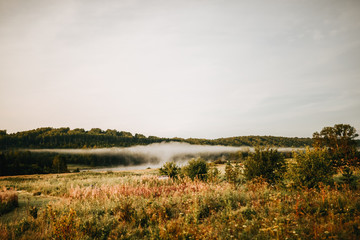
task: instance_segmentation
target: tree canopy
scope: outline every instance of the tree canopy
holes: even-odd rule
[[[321,148],[326,147],[330,152],[335,160],[337,160],[337,164],[341,165],[345,163],[341,163],[342,159],[346,163],[353,160],[356,158],[357,150],[356,151],[357,143],[355,138],[359,136],[356,131],[356,129],[348,124],[336,124],[332,127],[324,127],[320,132],[315,132],[313,135],[313,146],[316,148]]]
[[[5,129],[0,131],[0,150],[19,148],[88,148],[111,147],[127,147],[137,145],[145,145],[154,143],[175,141],[176,142],[186,142],[191,144],[206,145],[242,146],[264,146],[287,147],[297,147],[312,146],[312,138],[297,138],[266,136],[245,136],[211,139],[187,138],[189,139],[179,138],[167,138],[152,136],[147,137],[139,133],[133,134],[129,132],[108,129],[105,131],[98,128],[93,128],[89,131],[79,128],[74,129],[66,128],[40,128],[32,130],[8,134]]]

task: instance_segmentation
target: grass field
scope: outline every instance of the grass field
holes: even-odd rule
[[[157,169],[123,172],[92,172],[4,177],[0,178],[1,194],[4,195],[12,189],[16,189],[18,198],[18,207],[0,217],[0,239],[360,239],[360,192],[344,186],[324,186],[317,189],[292,189],[281,186],[272,186],[260,180],[237,185],[229,183],[221,178],[209,182],[186,179],[174,180],[159,180]]]

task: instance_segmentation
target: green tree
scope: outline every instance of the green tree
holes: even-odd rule
[[[115,130],[107,129],[105,133],[106,135],[111,136],[117,136],[118,134],[119,133]]]
[[[88,133],[88,134],[99,135],[103,133],[103,131],[99,128],[92,128]]]
[[[159,173],[162,175],[166,175],[170,177],[171,178],[176,178],[178,175],[180,171],[180,167],[179,167],[173,162],[167,162],[159,169]]]
[[[241,177],[242,175],[241,168],[237,160],[235,166],[232,165],[229,159],[225,167],[225,176],[228,182],[232,183],[235,185],[241,183]]]
[[[276,150],[268,148],[264,149],[265,148],[256,148],[254,153],[250,154],[247,159],[244,163],[244,174],[246,179],[250,180],[257,177],[261,177],[265,179],[270,182],[275,182],[282,179],[283,175],[286,170],[284,157],[281,153]]]
[[[207,180],[208,166],[205,160],[201,158],[196,158],[198,159],[191,159],[186,166],[182,168],[182,173],[187,176],[193,179],[197,178],[201,180]]]
[[[318,149],[325,147],[329,150],[333,157],[335,161],[336,166],[340,166],[345,165],[349,163],[355,164],[351,162],[357,162],[356,155],[357,150],[356,149],[356,143],[355,138],[359,136],[356,132],[356,129],[348,124],[337,124],[332,127],[325,127],[319,132],[321,133],[315,132],[313,135],[313,146]]]
[[[135,136],[135,138],[146,138],[146,136],[145,135],[136,133]]]
[[[68,172],[67,166],[65,161],[64,158],[59,155],[56,155],[53,160],[52,168],[55,173],[59,173]]]
[[[121,135],[119,136],[125,137],[129,137],[130,138],[134,136],[129,132],[123,131],[122,130],[119,134]]]
[[[293,182],[294,186],[305,186],[309,188],[317,187],[321,183],[328,184],[332,182],[332,177],[335,172],[331,159],[330,155],[326,148],[318,149],[320,148],[314,149],[307,148],[304,152],[294,152],[294,161],[289,164],[289,169],[287,174],[289,178]]]

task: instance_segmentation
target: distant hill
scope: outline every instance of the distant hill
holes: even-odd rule
[[[105,131],[98,128],[94,128],[88,131],[83,129],[57,128],[46,127],[48,128],[41,128],[9,134],[4,130],[0,131],[0,149],[29,148],[93,148],[116,147],[127,147],[137,145],[146,145],[154,143],[175,141],[178,142],[186,142],[191,144],[208,145],[241,146],[264,146],[287,147],[303,147],[312,145],[312,139],[308,138],[264,136],[243,136],[213,139],[204,139],[190,138],[186,139],[180,138],[165,138],[153,136],[147,137],[141,134],[133,134],[129,132],[113,130],[109,129]]]

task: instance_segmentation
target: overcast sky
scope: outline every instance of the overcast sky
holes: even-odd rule
[[[9,133],[43,127],[97,128],[113,129],[166,137],[191,137],[212,138],[249,135],[264,135],[310,137],[325,126],[332,126],[337,123],[348,123],[360,130],[360,0],[330,0],[237,0],[71,0],[0,0],[0,129],[7,129]]]

